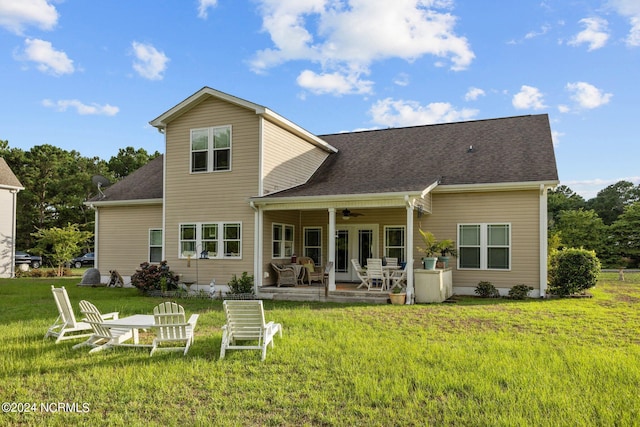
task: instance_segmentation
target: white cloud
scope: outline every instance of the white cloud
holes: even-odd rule
[[[274,47],[258,51],[251,60],[252,70],[258,73],[288,61],[297,60],[310,61],[321,65],[323,74],[338,72],[347,76],[356,71],[366,74],[373,62],[391,58],[399,58],[410,61],[429,55],[449,60],[452,70],[463,70],[470,65],[475,56],[466,38],[454,33],[456,18],[448,11],[453,3],[434,0],[403,0],[392,2],[364,0],[260,0],[264,31],[269,33]]]
[[[46,107],[55,109],[56,111],[63,112],[70,108],[74,108],[79,115],[97,115],[114,116],[119,112],[119,108],[108,104],[102,105],[94,103],[90,105],[85,104],[78,100],[77,99],[53,101],[48,99],[42,100],[42,105]]]
[[[595,50],[604,47],[609,38],[608,27],[608,22],[602,18],[596,17],[591,18],[585,18],[578,21],[585,26],[584,30],[580,32],[569,41],[568,44],[574,46],[578,46],[585,43],[589,45],[588,50],[589,51]]]
[[[546,24],[541,27],[539,31],[531,31],[525,35],[525,39],[531,39],[540,36],[544,35],[551,29],[551,25]]]
[[[134,71],[137,71],[140,76],[150,80],[160,80],[164,78],[163,74],[166,69],[169,58],[164,53],[159,51],[153,46],[149,44],[140,43],[133,41],[132,45],[136,59],[133,64]]]
[[[552,139],[554,147],[556,147],[558,146],[560,142],[560,138],[564,136],[566,134],[561,132],[556,131],[552,131]]]
[[[640,47],[640,3],[636,0],[610,0],[609,4],[615,11],[621,15],[629,18],[631,27],[626,40],[627,45],[633,47]]]
[[[21,34],[26,26],[33,25],[43,30],[50,30],[57,24],[58,18],[58,13],[55,7],[46,0],[0,0],[0,25],[8,30],[17,34]]]
[[[568,113],[571,111],[570,107],[564,104],[560,104],[562,105],[558,105],[558,109],[560,113]]]
[[[587,200],[596,197],[598,192],[607,187],[621,181],[628,181],[637,185],[640,184],[640,176],[632,176],[630,177],[625,177],[609,179],[603,179],[599,178],[588,180],[576,180],[562,181],[561,184],[567,186]]]
[[[485,96],[485,91],[482,89],[474,87],[470,87],[466,94],[465,95],[465,100],[468,101],[473,101],[477,100],[480,96]]]
[[[404,86],[402,87],[409,85],[410,81],[410,78],[408,74],[404,73],[400,73],[393,79],[393,83],[399,86]]]
[[[198,0],[198,17],[202,19],[207,19],[208,15],[208,10],[209,8],[213,8],[217,6],[217,0]]]
[[[297,78],[298,85],[310,91],[315,94],[331,94],[335,95],[354,94],[371,94],[373,82],[366,80],[361,80],[359,73],[353,73],[348,75],[344,75],[338,72],[318,74],[309,70],[304,70]]]
[[[372,116],[375,123],[382,126],[391,127],[400,127],[459,121],[471,119],[478,114],[478,110],[472,109],[468,109],[456,110],[451,104],[443,102],[435,103],[431,103],[425,106],[415,101],[399,100],[394,100],[390,97],[373,104],[369,112]]]
[[[75,69],[72,60],[67,57],[66,52],[55,50],[50,42],[38,39],[26,39],[24,53],[18,58],[38,63],[37,68],[42,72],[51,74],[57,76],[74,73]]]
[[[513,106],[517,109],[531,109],[538,110],[546,108],[546,106],[544,103],[543,96],[539,89],[531,86],[523,85],[521,88],[520,92],[513,96],[512,102]]]
[[[573,83],[568,83],[565,89],[572,93],[571,98],[582,108],[591,109],[599,107],[608,103],[613,95],[610,93],[606,93],[594,86],[585,82],[577,82]]]

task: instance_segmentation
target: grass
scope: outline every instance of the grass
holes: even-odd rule
[[[219,300],[180,300],[187,313],[200,313],[195,342],[187,356],[168,352],[149,358],[148,350],[119,348],[89,355],[86,348],[73,350],[69,341],[57,345],[41,337],[58,314],[50,291],[51,284],[66,286],[75,309],[81,299],[89,299],[104,312],[119,311],[121,316],[150,312],[162,299],[143,297],[134,289],[76,287],[77,279],[26,279],[0,280],[0,394],[4,402],[37,403],[35,413],[0,413],[0,425],[313,425],[357,425],[378,426],[399,425],[526,426],[638,425],[640,417],[640,274],[626,274],[626,282],[617,282],[617,274],[603,274],[598,286],[590,291],[594,298],[514,301],[464,297],[458,303],[408,306],[282,302],[265,301],[266,318],[283,323],[284,337],[275,339],[276,349],[269,349],[265,363],[260,361],[259,351],[229,351],[224,361],[218,359],[224,317]],[[60,402],[80,410],[45,412],[40,405]]]

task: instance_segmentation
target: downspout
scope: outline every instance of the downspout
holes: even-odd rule
[[[262,234],[263,226],[263,211],[251,201],[250,206],[254,211],[254,267],[253,265],[254,273],[254,293],[258,295],[258,288],[262,286],[263,276],[263,265],[262,261],[263,255],[263,244],[262,246],[263,238]]]
[[[95,268],[100,269],[99,259],[100,260],[99,254],[100,256],[99,247],[99,210],[95,208],[94,219],[95,224],[94,227],[94,244],[95,264]],[[93,205],[90,205],[90,208],[93,208]]]
[[[405,254],[407,277],[406,275],[407,285],[407,293],[406,304],[414,304],[414,280],[413,267],[414,263],[413,254],[414,241],[413,243],[414,229],[413,206],[408,195],[405,195],[405,199],[407,214],[407,230]]]
[[[547,281],[547,277],[548,273],[547,269],[548,247],[548,215],[547,196],[548,188],[543,184],[540,185],[539,220],[539,231],[540,249],[539,253],[540,259],[540,276],[539,281],[540,297],[546,297]]]
[[[17,227],[16,223],[17,215],[17,194],[19,190],[15,189],[11,189],[10,193],[12,196],[12,233],[11,246],[10,253],[11,251],[10,266],[10,278],[15,278],[15,265],[16,239]]]

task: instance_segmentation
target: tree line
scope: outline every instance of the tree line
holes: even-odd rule
[[[29,250],[35,247],[37,238],[33,236],[40,230],[55,228],[64,228],[71,224],[76,224],[80,231],[94,231],[94,212],[82,203],[97,195],[98,190],[91,180],[94,175],[102,175],[114,183],[160,155],[158,151],[150,155],[146,150],[129,147],[119,150],[118,154],[107,161],[96,157],[85,157],[75,150],[69,151],[50,145],[35,146],[27,151],[17,148],[11,148],[8,141],[0,140],[0,157],[3,157],[25,189],[17,194],[16,248],[20,250]],[[86,251],[91,250],[92,242],[87,241]]]
[[[549,223],[549,247],[554,248],[573,247],[586,249],[595,251],[604,268],[616,268],[623,267],[638,268],[640,264],[640,184],[636,186],[631,182],[622,180],[601,190],[594,198],[586,200],[566,186],[562,185],[549,192],[548,199]]]

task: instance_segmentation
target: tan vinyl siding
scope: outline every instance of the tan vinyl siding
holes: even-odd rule
[[[497,287],[510,287],[517,284],[525,284],[539,289],[539,250],[540,246],[539,231],[539,191],[522,191],[516,192],[465,193],[459,194],[433,194],[433,214],[424,216],[421,220],[416,219],[414,240],[417,246],[421,242],[418,230],[421,222],[423,228],[434,233],[437,239],[457,239],[457,225],[461,223],[511,223],[511,271],[479,270],[456,270],[456,261],[453,257],[449,266],[454,267],[453,278],[454,286],[465,287],[475,287],[479,281],[489,281]],[[415,250],[414,257],[417,262],[424,255]]]
[[[0,277],[6,278],[11,277],[11,269],[13,261],[11,256],[14,239],[13,233],[14,229],[14,210],[14,204],[13,199],[14,195],[8,190],[0,189]]]
[[[167,135],[165,186],[166,223],[165,234],[165,254],[172,270],[183,275],[183,279],[206,284],[214,277],[217,284],[225,284],[235,274],[240,275],[244,270],[253,275],[254,235],[254,212],[249,206],[247,198],[258,194],[259,171],[259,118],[253,111],[213,98],[209,98],[167,125]],[[189,263],[183,259],[179,259],[179,223],[203,223],[208,222],[242,222],[242,259],[193,260]],[[230,171],[191,174],[190,169],[190,129],[232,125],[232,163]]]
[[[289,188],[305,183],[328,156],[328,153],[306,141],[292,134],[271,122],[263,120],[264,141],[263,154],[263,166],[264,194]]]
[[[162,229],[162,205],[145,205],[140,206],[102,207],[98,209],[98,226],[97,233],[99,237],[97,250],[98,262],[97,267],[104,276],[111,270],[117,270],[121,275],[128,276],[133,274],[142,262],[148,261],[149,243],[149,228]]]

